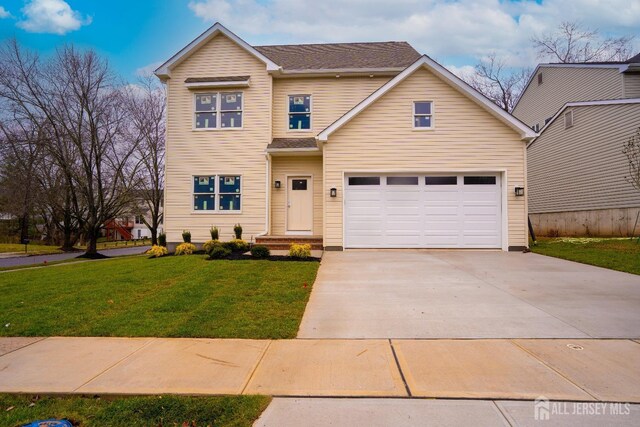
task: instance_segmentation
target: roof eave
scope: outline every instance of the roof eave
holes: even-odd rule
[[[171,77],[171,69],[177,65],[208,41],[219,33],[224,35],[233,41],[249,53],[264,63],[268,72],[277,71],[282,68],[276,64],[267,57],[263,55],[250,45],[218,22],[204,32],[155,70],[154,74],[163,81]]]

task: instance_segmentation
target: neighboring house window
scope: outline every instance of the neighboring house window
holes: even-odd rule
[[[243,123],[243,113],[242,92],[212,92],[208,93],[199,93],[195,94],[195,129],[201,129],[232,128],[241,128]]]
[[[137,215],[136,217],[135,215],[135,224],[142,224],[144,223],[143,218],[141,215]]]
[[[538,85],[541,85],[543,82],[543,77],[542,73],[539,73],[537,77],[538,83]]]
[[[288,95],[288,110],[289,130],[311,130],[311,95]]]
[[[208,176],[194,176],[193,189],[193,209],[196,211],[239,211],[241,208],[241,177],[234,175],[210,175]]]
[[[565,129],[567,129],[573,126],[573,111],[570,111],[564,114],[565,125]]]
[[[414,128],[418,128],[425,129],[433,128],[433,101],[415,101],[414,104],[414,109],[413,113],[414,119]]]

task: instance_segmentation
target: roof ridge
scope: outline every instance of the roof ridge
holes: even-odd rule
[[[389,41],[378,41],[356,42],[342,42],[320,43],[311,43],[289,44],[283,44],[261,45],[254,45],[253,48],[272,47],[283,47],[306,46],[316,46],[339,45],[343,45],[366,44],[382,44],[389,43],[406,44],[412,47],[410,43],[406,41],[401,41],[391,40]]]

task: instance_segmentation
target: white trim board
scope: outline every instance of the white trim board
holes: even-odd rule
[[[261,61],[265,63],[267,71],[278,71],[282,68],[276,64],[221,24],[217,22],[155,70],[155,75],[162,79],[166,79],[171,77],[171,69],[183,61],[203,45],[218,34],[222,34],[234,42],[249,53]]]
[[[318,134],[316,138],[320,141],[326,142],[331,134],[343,126],[365,109],[376,101],[420,68],[424,67],[468,97],[504,123],[519,133],[523,140],[530,140],[536,137],[536,133],[526,125],[510,114],[500,108],[495,104],[445,68],[424,54],[423,56],[373,93],[341,117]]]

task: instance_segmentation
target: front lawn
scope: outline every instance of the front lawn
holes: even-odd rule
[[[536,253],[621,271],[640,275],[640,244],[635,238],[633,241],[627,238],[543,238],[537,241],[537,245],[531,245],[531,250]]]
[[[59,419],[66,418],[75,425],[86,426],[166,426],[251,426],[270,402],[270,398],[266,396],[225,396],[219,397],[157,396],[131,397],[109,397],[55,396],[38,397],[25,395],[0,395],[0,426],[18,426],[37,420],[54,418]]]
[[[26,254],[31,255],[53,254],[62,252],[58,246],[44,245],[32,244],[28,244]],[[21,244],[16,244],[0,243],[0,253],[20,253],[25,254],[25,245]]]
[[[149,259],[145,257],[131,257],[0,273],[0,336],[115,336],[202,337],[274,339],[295,337],[319,266],[317,262],[283,262],[250,260],[234,261],[221,260],[209,261],[202,254]]]

